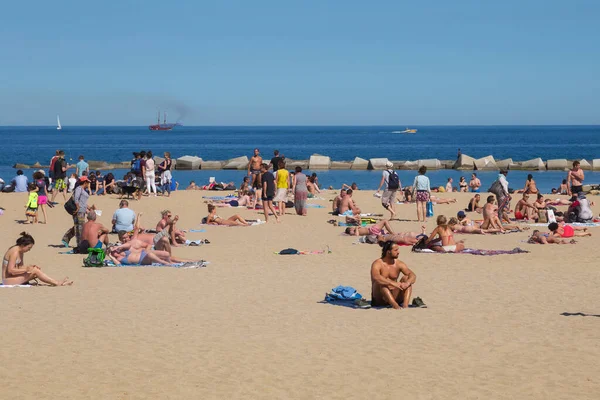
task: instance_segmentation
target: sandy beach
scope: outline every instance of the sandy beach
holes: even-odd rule
[[[600,228],[591,228],[592,238],[578,238],[576,245],[533,245],[525,243],[529,232],[500,235],[455,235],[473,249],[529,249],[529,254],[482,256],[463,254],[418,254],[403,246],[399,257],[418,275],[413,294],[424,299],[428,309],[354,309],[321,303],[326,292],[338,285],[351,285],[370,300],[370,264],[382,254],[378,245],[354,244],[356,238],[341,235],[343,228],[328,224],[334,191],[323,191],[323,200],[310,200],[326,208],[309,208],[307,217],[299,217],[290,209],[280,225],[274,222],[252,227],[222,227],[198,225],[207,212],[202,197],[220,193],[178,191],[170,198],[148,198],[130,203],[133,210],[144,213],[142,225],[153,228],[165,208],[180,216],[180,229],[207,229],[201,233],[188,233],[190,239],[209,239],[211,244],[173,249],[176,256],[205,259],[211,263],[202,269],[150,268],[82,268],[83,255],[61,255],[60,238],[73,223],[60,204],[49,212],[50,224],[21,225],[27,194],[0,194],[0,206],[4,207],[0,248],[4,254],[24,229],[35,237],[36,245],[26,256],[26,264],[38,264],[53,278],[68,276],[76,282],[73,287],[0,288],[1,333],[4,345],[0,355],[1,399],[343,399],[356,398],[449,399],[596,399],[600,390],[600,296],[596,253]],[[391,222],[396,231],[419,231],[414,204],[397,205],[398,217],[411,222]],[[93,197],[89,200],[104,212],[98,221],[108,226],[118,203],[116,196]],[[386,214],[372,191],[359,191],[353,196],[363,211]],[[470,193],[439,194],[459,199],[457,203],[435,206],[435,214],[453,216],[469,202]],[[283,256],[273,254],[282,249],[323,250],[330,246],[331,254]],[[218,212],[223,217],[238,213],[247,218],[265,218],[258,211],[225,207]],[[592,195],[594,215],[600,211],[600,201]],[[426,223],[428,234],[436,226],[433,218]]]

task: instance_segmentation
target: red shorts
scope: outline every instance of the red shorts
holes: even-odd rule
[[[520,211],[516,211],[518,212],[515,212],[515,217],[517,220],[521,220],[525,219],[525,217]]]

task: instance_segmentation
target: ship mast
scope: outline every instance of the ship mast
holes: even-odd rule
[[[157,122],[157,124],[161,125],[160,124],[160,111],[158,111]]]
[[[164,116],[164,123],[166,126],[166,117],[167,113],[165,111]]]

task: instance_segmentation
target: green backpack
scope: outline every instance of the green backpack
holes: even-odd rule
[[[104,265],[105,254],[105,250],[100,248],[88,248],[88,255],[83,261],[83,267],[103,267]]]

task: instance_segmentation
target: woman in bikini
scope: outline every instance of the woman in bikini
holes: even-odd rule
[[[528,174],[527,180],[524,189],[524,193],[536,194],[539,192],[537,188],[536,183],[534,179],[532,174]]]
[[[60,281],[55,280],[41,271],[41,268],[36,265],[24,266],[24,254],[32,249],[35,243],[32,236],[24,232],[22,232],[16,242],[16,244],[8,249],[4,256],[2,264],[2,285],[19,285],[26,284],[33,279],[37,279],[52,286],[66,286],[74,284],[66,277]]]
[[[438,226],[433,231],[425,243],[431,244],[431,249],[437,252],[453,252],[458,253],[464,249],[463,241],[455,242],[452,229],[448,226],[446,217],[443,215],[438,216],[436,221]],[[441,239],[441,245],[439,242]]]
[[[458,191],[463,192],[467,192],[468,186],[468,185],[464,177],[465,176],[461,176],[459,182],[459,186],[460,190]]]
[[[225,219],[217,215],[216,214],[216,207],[212,204],[208,204],[208,210],[209,214],[206,218],[206,223],[213,225],[236,226],[249,226],[250,224],[244,219],[237,214],[232,216],[227,219]]]

